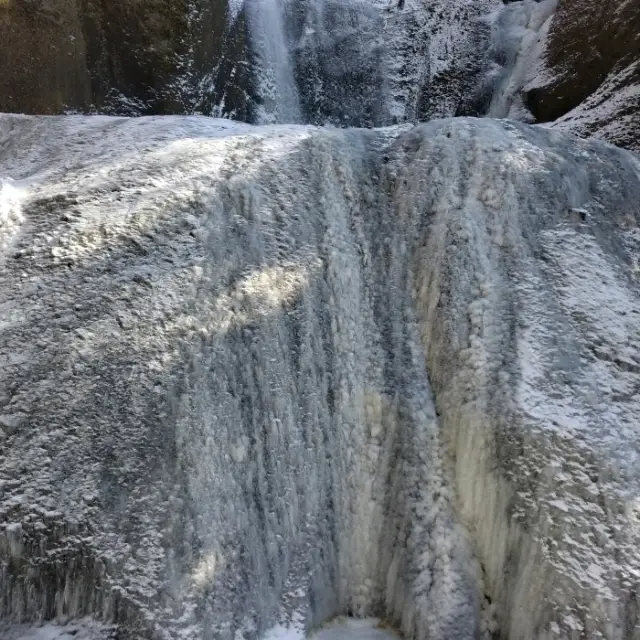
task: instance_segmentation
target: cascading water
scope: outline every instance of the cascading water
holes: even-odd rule
[[[258,124],[297,123],[302,121],[297,87],[295,82],[293,64],[290,54],[290,46],[284,20],[284,3],[290,0],[247,0],[246,5],[249,28],[255,61],[254,73],[256,81],[257,106],[255,119]]]
[[[493,0],[451,0],[429,3],[413,0],[390,2],[386,0],[250,0],[246,5],[251,45],[256,60],[253,70],[257,108],[256,120],[260,123],[305,123],[363,127],[382,126],[464,113],[482,60],[478,53],[488,47],[489,30],[483,17],[497,1]]]

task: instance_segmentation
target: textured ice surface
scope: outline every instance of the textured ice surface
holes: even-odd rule
[[[90,620],[81,621],[64,624],[44,623],[46,624],[28,626],[26,625],[14,625],[8,628],[4,627],[0,624],[0,636],[4,640],[100,640],[113,637],[105,626]]]
[[[530,0],[516,1],[496,10],[491,16],[492,34],[489,57],[493,64],[485,81],[491,84],[491,99],[487,113],[488,117],[501,118],[510,118],[529,122],[533,122],[534,118],[524,105],[522,93],[524,86],[533,86],[543,81],[547,74],[542,59],[548,31],[559,0],[544,0],[537,2]]]
[[[637,157],[600,143],[580,141],[543,129],[489,120],[442,120],[411,129],[325,130],[299,126],[258,128],[202,118],[123,119],[0,117],[1,209],[0,334],[0,617],[21,624],[90,616],[120,625],[120,638],[250,638],[277,628],[307,632],[337,615],[380,616],[419,640],[471,638],[497,629],[510,638],[633,637],[638,627],[640,512],[640,432],[639,164]]]

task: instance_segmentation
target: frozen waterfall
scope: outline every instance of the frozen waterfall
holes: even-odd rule
[[[102,625],[102,637],[174,640],[251,639],[281,628],[301,637],[337,615],[378,616],[416,640],[488,638],[633,638],[638,627],[640,351],[638,276],[640,164],[630,153],[523,125],[475,119],[438,120],[413,129],[325,130],[300,126],[258,128],[198,117],[125,119],[72,117],[40,118],[3,115],[0,119],[0,261],[0,428],[0,627],[9,639],[42,620],[63,625],[42,632],[82,634],[89,618]]]
[[[250,35],[256,62],[255,74],[257,82],[257,95],[259,99],[256,116],[257,124],[297,123],[301,122],[301,117],[298,93],[294,78],[293,65],[290,54],[290,46],[284,24],[284,4],[288,0],[248,0],[246,6]]]
[[[250,48],[255,59],[252,65],[254,83],[255,121],[259,124],[292,123],[330,124],[338,126],[372,127],[457,115],[472,111],[471,101],[478,74],[483,64],[490,33],[485,16],[498,5],[497,0],[439,0],[428,3],[415,0],[246,0]]]

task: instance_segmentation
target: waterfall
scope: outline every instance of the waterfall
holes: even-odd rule
[[[542,73],[540,65],[545,43],[552,19],[557,6],[557,0],[544,0],[537,2],[525,1],[508,4],[493,16],[492,40],[489,55],[491,68],[483,79],[491,95],[487,113],[489,117],[500,118],[510,118],[533,123],[533,116],[524,105],[522,99],[522,91],[529,82],[535,81],[537,75]]]
[[[292,123],[329,124],[342,127],[379,127],[407,121],[417,121],[463,113],[484,57],[477,52],[487,50],[489,30],[483,17],[494,4],[494,0],[481,0],[475,2],[440,0],[430,3],[413,0],[394,2],[383,0],[248,0],[246,4],[251,45],[255,59],[253,69],[256,99],[256,121],[261,124]]]
[[[256,90],[258,102],[256,120],[257,124],[294,123],[301,123],[301,116],[298,92],[295,81],[288,37],[283,14],[287,0],[247,0],[246,8],[255,62],[254,74],[257,86]]]
[[[543,128],[489,119],[447,118],[416,125],[377,127],[460,113],[489,31],[477,18],[494,0],[245,0],[235,0],[227,15],[242,36],[246,17],[252,59],[228,68],[253,70],[253,86],[244,74],[234,90],[256,100],[252,112],[259,126],[208,118],[0,117],[0,638],[12,640],[301,640],[322,627],[317,640],[391,640],[388,633],[359,619],[379,619],[411,640],[560,640],[577,637],[636,640],[640,607],[640,287],[640,163],[637,157],[607,145],[569,138]],[[494,19],[494,63],[482,88],[496,88],[491,115],[511,116],[522,107],[516,96],[540,52],[555,0],[509,4]],[[337,630],[326,622],[349,617]]]

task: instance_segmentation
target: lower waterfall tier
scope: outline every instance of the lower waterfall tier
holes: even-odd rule
[[[338,615],[379,616],[411,639],[446,640],[498,636],[523,639],[580,637],[633,638],[638,626],[640,563],[640,399],[640,299],[638,285],[640,162],[627,152],[514,123],[468,119],[434,121],[413,129],[337,130],[290,126],[257,128],[198,117],[128,119],[0,116],[0,438],[0,626],[89,617],[117,630],[119,639],[249,639],[277,626],[307,631]]]

